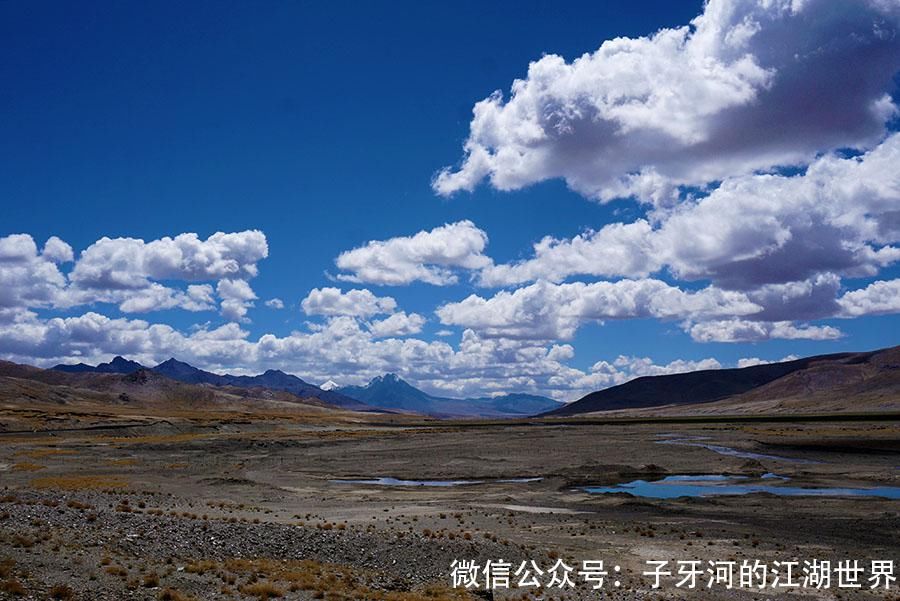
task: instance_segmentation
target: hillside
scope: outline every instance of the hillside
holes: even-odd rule
[[[900,346],[871,352],[822,355],[785,362],[733,369],[707,370],[671,375],[642,377],[618,386],[595,392],[545,415],[550,416],[568,416],[599,412],[635,412],[660,414],[707,413],[750,413],[870,411],[888,411],[900,409]]]
[[[870,353],[859,353],[845,360],[817,362],[804,369],[793,372],[768,384],[713,404],[706,412],[735,413],[831,412],[852,411],[891,412],[900,410],[900,346]]]

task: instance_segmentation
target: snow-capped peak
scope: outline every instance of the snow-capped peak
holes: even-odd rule
[[[329,379],[329,380],[321,384],[319,388],[326,391],[330,391],[340,387],[339,384],[334,381]]]

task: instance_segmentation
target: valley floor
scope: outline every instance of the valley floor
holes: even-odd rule
[[[753,495],[670,499],[588,494],[579,487],[687,474],[747,476],[751,480],[770,472],[788,478],[797,487],[900,487],[900,426],[894,421],[701,424],[491,424],[393,423],[385,416],[354,420],[255,419],[190,416],[44,416],[28,415],[31,432],[0,432],[0,598],[143,599],[476,599],[486,597],[451,587],[451,562],[505,560],[515,568],[528,559],[546,571],[559,560],[573,568],[574,588],[496,590],[494,598],[727,599],[794,598],[889,599],[900,594],[895,583],[892,591],[838,590],[800,592],[707,589],[705,577],[696,589],[678,588],[667,578],[660,590],[651,590],[647,560],[684,561],[723,561],[860,560],[900,560],[900,501],[878,498]],[[577,574],[584,560],[602,560],[612,576],[595,592]],[[382,479],[478,482],[453,486],[391,486],[340,481]],[[6,430],[22,424],[22,415],[10,412]],[[727,455],[696,443],[723,446],[738,452]],[[68,428],[51,432],[36,425],[51,423]]]

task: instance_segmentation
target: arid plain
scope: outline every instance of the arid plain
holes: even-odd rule
[[[250,412],[136,410],[125,406],[38,406],[29,409],[5,404],[0,442],[0,557],[4,598],[139,599],[477,599],[487,595],[451,588],[452,560],[505,560],[516,566],[528,559],[547,569],[560,559],[578,571],[583,560],[603,560],[622,569],[596,591],[573,575],[575,588],[495,590],[494,598],[586,598],[641,599],[688,598],[890,598],[891,593],[834,589],[799,593],[674,587],[674,580],[653,591],[644,572],[647,560],[716,560],[895,559],[900,553],[898,501],[882,497],[780,496],[769,493],[654,499],[621,494],[590,494],[582,488],[683,475],[718,475],[744,482],[770,481],[773,473],[802,488],[867,488],[900,486],[900,426],[889,418],[789,421],[695,419],[639,422],[579,419],[505,422],[440,422],[393,415],[300,409]],[[344,481],[383,478],[427,482],[432,485],[402,486]]]

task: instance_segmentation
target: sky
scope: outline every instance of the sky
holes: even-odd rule
[[[278,368],[316,383],[360,384],[391,371],[430,392],[459,397],[532,391],[566,401],[634,377],[894,346],[900,329],[900,4],[895,0],[713,0],[702,2],[330,3],[278,2],[113,3],[2,2],[0,15],[0,358],[42,366],[125,356],[151,366],[172,356],[216,372],[251,373]]]

